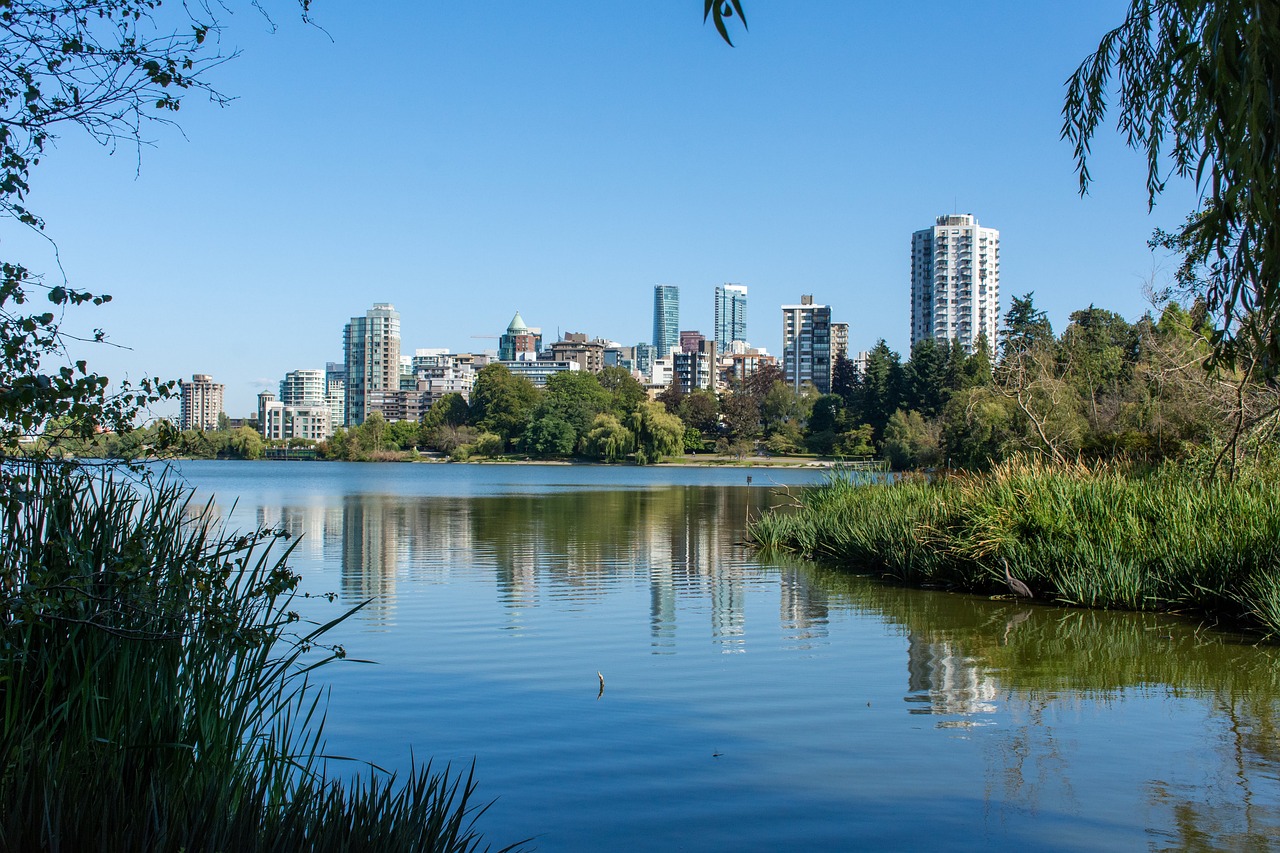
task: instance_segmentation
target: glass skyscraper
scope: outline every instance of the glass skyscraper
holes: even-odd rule
[[[714,332],[717,356],[727,352],[732,341],[746,341],[746,325],[747,287],[739,284],[725,284],[716,288],[715,295]]]
[[[666,356],[672,348],[679,346],[679,288],[673,285],[656,285],[654,292],[653,342],[659,358]]]

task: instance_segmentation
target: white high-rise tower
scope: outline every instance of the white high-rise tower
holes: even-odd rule
[[[954,339],[959,340],[966,354],[972,354],[980,336],[985,333],[989,353],[994,357],[999,316],[999,230],[980,227],[972,213],[937,216],[935,227],[914,232],[912,240],[911,311],[911,341],[913,346],[919,341],[931,338],[946,346]]]

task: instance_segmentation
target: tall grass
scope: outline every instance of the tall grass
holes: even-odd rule
[[[1263,468],[1237,480],[1205,479],[1173,466],[1144,471],[1117,466],[1050,466],[1012,460],[985,474],[916,478],[890,484],[859,484],[840,478],[804,492],[793,511],[765,515],[751,526],[751,535],[761,547],[792,551],[907,583],[932,583],[986,593],[1003,588],[1005,567],[1040,597],[1071,605],[1142,610],[1177,610],[1229,621],[1274,637],[1280,633],[1280,470]]]
[[[22,471],[6,470],[0,519],[0,849],[65,851],[472,850],[480,848],[474,778],[417,766],[402,780],[372,769],[350,781],[328,778],[322,754],[323,707],[306,674],[344,654],[322,646],[329,625],[305,626],[290,608],[297,580],[268,530],[234,536],[219,531],[184,490],[169,482],[143,488],[109,475],[40,463]]]

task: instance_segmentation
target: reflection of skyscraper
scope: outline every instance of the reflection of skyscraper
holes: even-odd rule
[[[665,357],[673,347],[677,347],[679,343],[679,289],[673,285],[656,285],[654,293],[653,344],[657,349],[658,358]]]
[[[910,713],[931,714],[967,714],[990,713],[996,710],[994,701],[999,691],[994,677],[970,659],[957,651],[949,641],[931,642],[913,634],[909,638],[908,653],[909,701],[919,703],[928,707],[913,708]]]
[[[783,627],[792,631],[791,638],[799,642],[800,647],[807,648],[810,640],[826,637],[829,610],[826,591],[811,583],[809,573],[797,569],[780,569],[779,582],[780,603],[779,614]]]
[[[344,600],[350,603],[374,598],[374,602],[367,611],[376,613],[388,610],[395,587],[398,545],[400,541],[402,520],[391,516],[389,503],[391,499],[384,496],[357,496],[348,496],[344,502],[343,524],[342,575],[341,583]]]
[[[746,341],[746,323],[747,287],[739,284],[725,284],[716,288],[715,295],[714,333],[717,355],[724,355],[733,341]]]

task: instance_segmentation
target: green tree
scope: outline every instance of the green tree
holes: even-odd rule
[[[568,457],[573,454],[578,442],[578,434],[574,426],[564,419],[553,414],[535,417],[521,437],[521,444],[525,451],[531,455],[540,458]]]
[[[244,459],[256,459],[261,457],[265,444],[264,440],[258,432],[247,427],[241,427],[231,432],[228,448],[238,457]]]
[[[387,444],[403,450],[413,450],[418,444],[421,437],[421,426],[418,422],[405,420],[392,422],[388,424],[384,439]]]
[[[1280,369],[1280,97],[1275,82],[1280,79],[1280,17],[1274,3],[1249,0],[1132,0],[1123,23],[1103,36],[1096,51],[1070,77],[1063,113],[1062,136],[1074,144],[1081,193],[1091,184],[1088,162],[1091,143],[1110,108],[1117,112],[1117,123],[1128,144],[1146,154],[1148,203],[1153,206],[1170,173],[1194,180],[1202,200],[1200,208],[1175,235],[1165,235],[1163,243],[1184,253],[1179,280],[1201,292],[1214,319],[1213,344],[1216,356],[1230,365],[1245,355],[1267,374]]]
[[[471,394],[471,422],[485,431],[496,434],[507,444],[518,441],[530,421],[539,398],[539,392],[526,377],[514,377],[506,366],[496,362],[487,365],[480,370]]]
[[[703,434],[713,434],[717,431],[719,423],[719,402],[715,394],[703,389],[696,389],[681,400],[677,414],[687,426]]]
[[[586,456],[607,462],[615,462],[623,460],[634,449],[634,434],[623,425],[615,415],[606,413],[597,416],[584,441],[584,452]]]
[[[890,417],[903,403],[903,373],[899,355],[888,347],[885,341],[881,338],[869,353],[865,372],[860,378],[851,408],[854,421],[870,425],[877,440],[881,437]]]
[[[755,396],[743,389],[724,397],[721,401],[721,411],[724,428],[730,439],[737,440],[748,440],[756,438],[761,432],[760,402]]]
[[[917,341],[912,348],[911,357],[903,371],[903,403],[906,408],[918,411],[928,418],[936,417],[941,411],[952,390],[948,374],[951,365],[950,348],[942,349],[932,337]]]
[[[977,387],[960,390],[949,400],[941,422],[941,452],[948,466],[975,470],[985,470],[1004,457],[1013,419],[1012,404],[990,388]]]
[[[682,455],[683,449],[684,425],[678,417],[669,413],[663,405],[655,401],[645,401],[630,416],[629,426],[635,437],[635,451],[637,463],[649,464],[661,461],[663,457]]]
[[[611,408],[612,396],[602,387],[594,374],[582,371],[568,371],[553,375],[548,380],[534,414],[534,419],[552,417],[570,425],[574,432],[575,444],[590,429],[595,416]]]
[[[989,343],[983,331],[977,339],[973,353],[966,358],[963,365],[962,378],[958,388],[988,387],[992,384],[993,374],[990,353]]]
[[[936,467],[940,462],[939,431],[935,423],[927,422],[920,412],[899,410],[890,419],[886,427],[882,450],[883,457],[888,460],[894,469],[899,470]]]
[[[1001,361],[1003,362],[1040,347],[1051,346],[1054,340],[1052,328],[1045,312],[1035,308],[1032,291],[1021,297],[1014,296],[1004,318],[1000,336]]]
[[[851,399],[856,387],[858,379],[857,369],[855,365],[844,353],[840,353],[835,360],[832,371],[832,382],[831,393],[835,394],[845,400]]]
[[[617,416],[623,417],[635,409],[640,403],[648,398],[646,391],[630,372],[621,367],[612,366],[603,368],[598,377],[600,386],[609,393],[611,401],[608,410]]]

